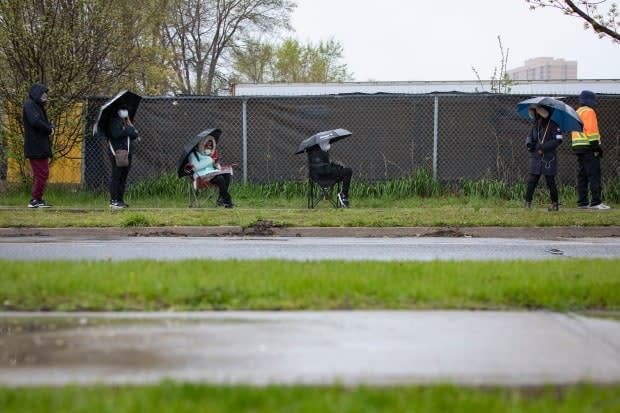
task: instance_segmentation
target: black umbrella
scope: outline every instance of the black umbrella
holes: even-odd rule
[[[301,154],[309,148],[313,146],[318,145],[322,142],[328,141],[332,143],[352,135],[352,132],[344,129],[335,129],[332,130],[320,132],[302,141],[297,150],[294,154]]]
[[[129,91],[125,90],[120,92],[101,107],[98,115],[93,127],[93,136],[105,136],[108,123],[113,115],[117,112],[118,108],[126,105],[131,120],[134,118],[140,102],[141,96]]]
[[[178,177],[182,177],[187,175],[185,170],[185,166],[188,162],[187,159],[190,153],[194,151],[199,143],[209,135],[213,137],[217,143],[221,134],[221,130],[219,129],[213,128],[204,130],[195,136],[183,147],[182,152],[177,162],[177,169]]]

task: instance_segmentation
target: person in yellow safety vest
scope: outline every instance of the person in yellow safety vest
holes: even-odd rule
[[[594,92],[587,90],[583,90],[579,97],[579,105],[577,112],[583,124],[583,132],[572,132],[572,148],[578,160],[577,192],[579,208],[585,208],[601,210],[611,208],[602,203],[601,194],[601,168],[600,163],[603,153],[600,144],[600,135],[598,127],[597,115],[594,109],[596,105],[596,96]],[[588,188],[589,187],[591,196],[588,202]]]

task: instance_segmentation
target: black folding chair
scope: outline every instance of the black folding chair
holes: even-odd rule
[[[323,200],[328,200],[334,208],[338,208],[341,206],[337,197],[338,193],[341,192],[342,181],[336,177],[325,177],[309,174],[308,182],[307,203],[309,209],[313,209],[317,204]]]

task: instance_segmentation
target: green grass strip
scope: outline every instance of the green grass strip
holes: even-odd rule
[[[201,260],[167,261],[140,260],[119,262],[93,261],[54,261],[32,262],[0,260],[0,310],[99,311],[154,310],[318,310],[351,309],[546,309],[559,311],[620,310],[620,259],[558,259],[541,261],[387,262],[356,262],[334,261],[292,262],[282,260],[228,261]]]
[[[385,388],[360,387],[346,388],[341,386],[319,387],[291,386],[272,386],[261,388],[238,386],[209,386],[163,382],[158,385],[140,387],[128,386],[78,386],[55,388],[0,388],[0,404],[3,413],[92,413],[174,412],[179,413],[235,413],[239,412],[268,413],[284,412],[288,413],[409,412],[442,413],[514,412],[525,413],[581,413],[585,412],[616,413],[620,408],[620,386],[598,387],[583,385],[524,389],[496,388],[461,388],[447,385],[429,386],[400,386]]]
[[[145,209],[140,208],[140,203],[133,203],[128,210],[110,211],[106,204],[95,209],[91,205],[85,209],[74,209],[61,205],[48,210],[30,210],[26,208],[0,210],[0,227],[150,227],[173,226],[235,226],[248,227],[260,221],[270,221],[274,224],[290,227],[427,227],[449,226],[456,227],[479,226],[532,227],[568,226],[574,227],[591,226],[617,226],[620,221],[620,209],[616,206],[607,211],[592,211],[561,207],[560,212],[547,212],[547,205],[537,205],[535,209],[525,210],[521,203],[494,203],[469,201],[464,205],[455,199],[425,201],[414,206],[411,201],[405,200],[380,206],[365,207],[354,203],[354,208],[335,210],[326,202],[313,210],[304,209],[302,199],[291,209],[247,209],[240,205],[235,209],[195,208],[155,208],[156,203],[145,204]]]

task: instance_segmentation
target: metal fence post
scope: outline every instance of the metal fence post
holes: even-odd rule
[[[437,155],[438,147],[438,119],[439,101],[438,96],[434,96],[434,112],[433,135],[433,177],[436,181],[437,177],[437,164],[438,158],[437,160],[438,154]]]
[[[248,131],[247,124],[247,99],[244,99],[242,105],[242,128],[243,150],[243,161],[242,159],[243,167],[243,181],[244,185],[247,184],[248,177],[247,175],[248,169],[247,171],[248,165],[248,140],[247,129]]]

